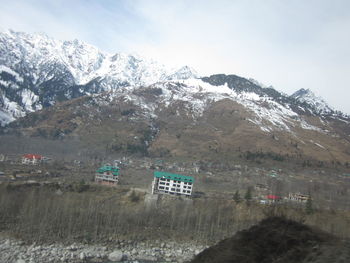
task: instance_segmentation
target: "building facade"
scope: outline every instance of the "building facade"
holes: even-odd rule
[[[278,203],[283,201],[281,200],[283,200],[281,196],[269,194],[269,195],[266,196],[266,199],[268,203]]]
[[[290,201],[301,203],[306,203],[307,201],[310,197],[310,195],[307,195],[299,193],[289,193],[288,198],[289,202]]]
[[[107,185],[117,185],[119,181],[119,170],[121,170],[117,167],[109,165],[106,165],[101,167],[96,171],[95,178],[95,182],[100,184]]]
[[[152,184],[152,194],[162,193],[172,195],[180,195],[184,196],[189,197],[192,195],[194,180],[194,178],[190,176],[187,176],[176,174],[165,172],[155,171],[154,174],[154,178]]]
[[[43,156],[38,154],[26,154],[22,156],[22,164],[25,164],[36,165],[42,162],[43,158]]]

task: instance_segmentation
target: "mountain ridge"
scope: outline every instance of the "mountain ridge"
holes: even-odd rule
[[[81,41],[59,42],[40,36],[38,40],[32,40],[22,45],[29,46],[29,51],[18,47],[13,50],[8,47],[4,49],[4,33],[0,37],[0,50],[2,62],[0,72],[0,120],[3,125],[11,123],[2,130],[7,134],[16,133],[31,137],[41,137],[57,140],[64,140],[68,138],[79,138],[91,147],[95,147],[92,140],[102,149],[114,152],[159,156],[191,157],[220,159],[221,158],[252,158],[257,161],[267,157],[279,160],[291,158],[298,160],[303,158],[314,159],[320,162],[327,161],[346,163],[350,155],[350,117],[333,109],[322,100],[309,91],[302,90],[289,96],[271,87],[260,86],[258,82],[235,75],[218,74],[200,78],[195,71],[187,66],[165,75],[165,69],[132,56],[116,54],[107,58],[105,54],[92,50],[93,63],[84,63],[72,58],[81,56],[90,58]],[[56,51],[57,43],[65,46],[67,54],[73,54],[70,63],[78,70],[87,69],[92,78],[71,72],[66,64],[47,57],[43,59],[30,44],[44,43],[48,50],[38,51],[50,54],[49,50]],[[30,52],[34,53],[37,65],[25,59]],[[106,75],[95,75],[98,70],[109,73]],[[34,72],[42,70],[40,74]]]
[[[120,53],[110,54],[101,51],[95,47],[78,40],[68,41],[55,40],[42,33],[30,34],[10,30],[0,33],[0,83],[2,92],[0,99],[2,110],[0,120],[3,125],[30,112],[53,105],[57,101],[61,101],[81,96],[113,90],[126,86],[146,86],[161,81],[179,80],[199,77],[196,71],[187,65],[175,70],[171,70],[153,60],[146,60],[138,56]],[[238,92],[246,91],[273,97],[277,102],[293,104],[301,104],[304,111],[320,115],[347,115],[334,110],[322,99],[316,96],[310,91],[301,95],[301,91],[293,93],[290,97],[283,94],[272,87],[265,87],[256,80],[243,78],[235,75],[216,74],[209,77],[203,77],[202,80],[215,86],[219,83],[227,82],[230,88]],[[10,102],[13,104],[4,109]],[[22,91],[26,96],[20,96]]]

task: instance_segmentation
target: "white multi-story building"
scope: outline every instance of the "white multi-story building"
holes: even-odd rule
[[[183,195],[189,197],[191,196],[193,188],[194,178],[190,176],[186,176],[177,174],[171,174],[173,173],[155,171],[154,174],[154,179],[152,183],[152,194],[163,193],[173,195]]]
[[[299,193],[289,193],[288,198],[286,198],[287,200],[296,202],[301,203],[306,203],[310,197],[310,195],[303,194]]]

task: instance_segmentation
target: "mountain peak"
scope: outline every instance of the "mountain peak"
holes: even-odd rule
[[[295,98],[302,97],[307,95],[311,95],[315,96],[315,95],[310,89],[306,89],[302,88],[298,90],[291,95],[291,96]]]
[[[324,99],[318,96],[312,91],[310,89],[306,89],[302,88],[297,91],[290,96],[302,103],[306,103],[310,105],[318,114],[330,114],[334,112],[335,110],[330,106],[328,104]]]
[[[171,80],[180,80],[194,78],[198,78],[198,73],[192,68],[186,65],[177,70],[171,75],[166,79]]]

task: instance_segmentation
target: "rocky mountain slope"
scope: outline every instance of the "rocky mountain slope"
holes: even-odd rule
[[[346,166],[350,156],[350,117],[333,109],[309,90],[299,90],[291,96],[279,92],[271,87],[264,87],[257,82],[234,75],[220,74],[199,78],[191,68],[187,67],[172,71],[156,63],[133,56],[118,54],[112,56],[80,41],[64,42],[53,40],[44,35],[31,35],[9,31],[0,35],[0,116],[3,124],[12,123],[2,131],[8,134],[14,133],[57,140],[79,139],[85,147],[104,149],[108,152],[182,158],[220,160],[230,160],[234,158],[242,158],[258,162],[269,160],[280,161],[293,159],[300,162],[311,161],[321,166],[325,162],[338,163]]]
[[[9,133],[16,132],[26,136],[43,137],[53,139],[66,140],[70,138],[78,138],[88,147],[104,149],[115,153],[148,155],[160,157],[169,157],[228,161],[239,157],[259,162],[265,160],[313,160],[319,162],[335,162],[346,163],[349,158],[350,143],[348,138],[349,126],[347,119],[336,119],[312,114],[312,112],[299,114],[292,109],[301,106],[277,101],[272,97],[254,92],[240,92],[229,87],[227,83],[221,86],[214,86],[201,79],[190,79],[188,80],[159,82],[145,87],[124,87],[117,90],[70,100],[30,114],[12,123],[4,132]]]

